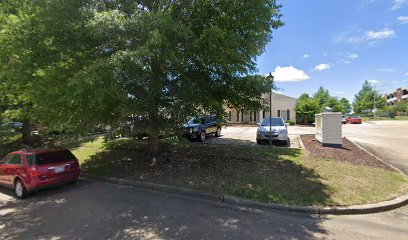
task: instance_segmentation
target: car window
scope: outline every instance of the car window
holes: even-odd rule
[[[285,125],[282,119],[283,118],[272,118],[272,126],[283,126]],[[265,118],[262,122],[261,126],[269,126],[270,124],[270,118]]]
[[[34,156],[32,155],[26,155],[25,158],[26,156],[26,160],[28,165],[34,165]]]
[[[4,163],[5,164],[19,164],[23,163],[21,161],[21,155],[17,154],[13,154],[15,155],[11,155],[5,158]]]
[[[74,160],[76,159],[74,155],[68,150],[58,150],[60,151],[56,151],[41,153],[35,155],[35,163],[36,165],[49,164],[62,162],[70,160]]]

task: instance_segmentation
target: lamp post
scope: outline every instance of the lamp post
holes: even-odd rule
[[[266,77],[270,80],[271,80],[270,98],[269,101],[269,115],[270,119],[269,134],[269,146],[272,146],[272,97],[273,83],[274,77],[270,72],[268,77]]]

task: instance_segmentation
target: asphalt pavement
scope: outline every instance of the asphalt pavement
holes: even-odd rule
[[[246,209],[239,209],[229,206],[224,206],[218,202],[209,202],[151,191],[88,180],[81,180],[76,184],[72,184],[39,192],[25,200],[16,200],[10,196],[11,192],[0,188],[0,239],[156,239],[404,239],[408,234],[408,211],[407,207],[384,213],[367,215],[345,216],[330,216],[293,213],[278,211],[265,211]]]

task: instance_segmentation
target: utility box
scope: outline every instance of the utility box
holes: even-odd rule
[[[323,146],[341,148],[342,146],[342,124],[341,119],[343,114],[339,112],[323,112],[323,113],[315,115],[315,124],[316,130],[315,139],[320,142]]]

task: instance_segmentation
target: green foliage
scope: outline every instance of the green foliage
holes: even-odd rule
[[[373,85],[371,84],[367,81],[365,81],[362,86],[362,88],[355,96],[353,104],[353,109],[356,114],[367,113],[368,111],[368,113],[373,111],[375,107],[378,109],[383,109],[385,106],[385,100],[382,96],[378,91],[374,89]],[[376,106],[374,106],[374,98],[376,101]]]
[[[201,114],[205,112],[223,115],[225,105],[246,109],[252,109],[261,107],[261,95],[269,90],[270,82],[264,77],[256,74],[256,57],[261,54],[272,36],[272,30],[282,26],[280,7],[274,0],[249,0],[244,2],[237,0],[210,1],[206,0],[190,1],[127,1],[123,0],[105,1],[90,0],[80,1],[73,0],[37,1],[19,0],[0,2],[1,17],[0,22],[0,44],[2,48],[0,55],[0,80],[8,85],[18,86],[17,96],[28,103],[22,112],[48,126],[59,129],[68,129],[85,132],[99,124],[108,124],[114,127],[125,121],[131,114],[145,117],[148,122],[148,130],[151,136],[158,136],[162,129],[177,126],[189,116]]]
[[[352,109],[352,107],[348,99],[347,99],[343,97],[344,98],[342,98],[339,100],[341,104],[342,104],[344,108],[344,112],[342,113],[347,114],[351,113]]]
[[[300,122],[305,123],[310,123],[314,122],[315,114],[321,113],[324,107],[329,107],[335,112],[340,112],[344,114],[347,112],[346,107],[347,99],[344,98],[340,100],[338,98],[331,96],[328,90],[320,87],[315,94],[311,97],[306,93],[303,94],[298,98],[296,108],[295,108],[297,116]],[[350,109],[350,105],[348,102],[348,106]]]
[[[319,100],[314,98],[302,98],[302,100],[298,100],[297,103],[295,110],[296,110],[297,118],[300,120],[298,121],[307,124],[305,123],[310,123],[314,122],[315,114],[321,112],[321,108]]]

